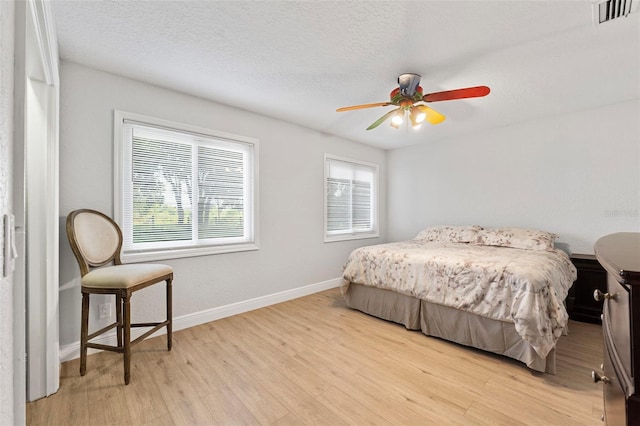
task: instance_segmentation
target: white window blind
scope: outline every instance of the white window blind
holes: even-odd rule
[[[377,221],[377,177],[378,169],[377,165],[326,155],[325,160],[325,241],[373,237],[378,236]]]
[[[123,231],[123,257],[145,260],[251,249],[257,248],[256,243],[254,201],[255,180],[254,169],[256,143],[224,138],[173,123],[168,127],[166,122],[153,119],[127,118],[127,113],[118,113],[116,117],[121,139],[116,147],[121,167],[117,180],[116,217]]]

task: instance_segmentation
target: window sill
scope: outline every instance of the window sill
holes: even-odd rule
[[[184,258],[201,256],[248,251],[254,251],[259,249],[258,245],[254,243],[221,246],[193,247],[187,248],[178,248],[162,250],[134,252],[122,252],[121,257],[123,263],[145,262],[150,261]]]
[[[325,243],[345,241],[353,240],[366,239],[379,238],[379,233],[374,233],[350,234],[344,234],[332,236],[325,236],[324,241]]]

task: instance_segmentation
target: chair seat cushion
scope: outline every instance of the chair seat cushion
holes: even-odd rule
[[[83,286],[93,288],[129,288],[156,279],[160,280],[161,277],[171,274],[173,270],[170,266],[161,264],[124,264],[94,269],[82,277],[81,281]]]

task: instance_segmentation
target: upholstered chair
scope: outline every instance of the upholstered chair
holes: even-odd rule
[[[109,217],[95,210],[83,209],[73,211],[67,216],[66,229],[71,247],[80,267],[82,300],[81,319],[80,375],[84,376],[86,372],[87,349],[92,348],[123,353],[124,363],[124,380],[127,385],[130,380],[130,365],[131,347],[163,327],[166,327],[168,351],[172,346],[172,289],[173,271],[170,266],[159,264],[122,264],[120,254],[122,243],[122,232],[116,223]],[[133,293],[149,286],[166,281],[166,320],[159,322],[137,323],[131,324],[130,302]],[[115,296],[116,322],[90,334],[88,328],[90,294],[106,294]],[[94,338],[103,334],[116,327],[117,346],[89,342]],[[151,328],[131,342],[131,327],[149,327]]]

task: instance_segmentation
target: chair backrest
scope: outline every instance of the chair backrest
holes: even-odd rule
[[[67,217],[66,228],[68,238],[72,249],[80,267],[82,277],[89,272],[90,268],[102,266],[112,262],[116,264],[121,264],[120,255],[122,244],[122,233],[119,227],[112,219],[100,212],[88,209],[79,209],[71,212]]]

